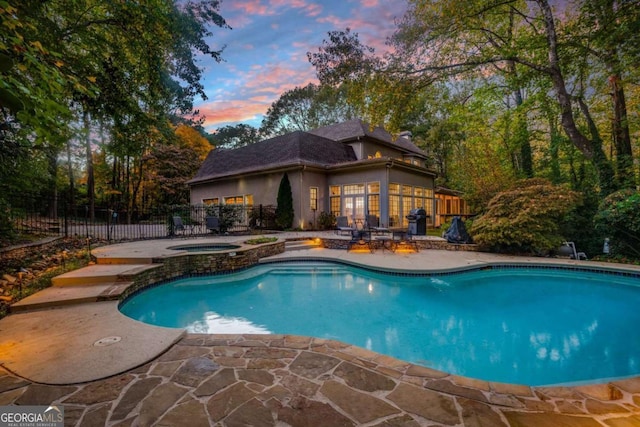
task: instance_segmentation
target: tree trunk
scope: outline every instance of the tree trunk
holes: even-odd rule
[[[66,150],[67,158],[68,173],[69,183],[69,209],[75,217],[76,214],[75,182],[73,170],[72,157],[71,142],[71,138],[67,142]]]
[[[559,158],[559,151],[561,139],[560,132],[557,127],[557,119],[555,114],[549,109],[547,113],[549,123],[550,141],[550,157],[551,179],[552,183],[559,184],[562,182],[562,177]]]
[[[87,164],[86,166],[87,170],[87,193],[88,199],[89,217],[92,222],[95,220],[95,185],[93,164],[91,142],[90,134],[89,115],[85,108],[83,115],[83,120],[85,143],[86,160]]]
[[[49,145],[46,149],[46,154],[48,162],[49,182],[49,192],[50,200],[48,205],[47,214],[48,217],[53,219],[57,218],[58,205],[57,204],[57,189],[56,178],[57,174],[59,149]]]
[[[614,111],[614,116],[612,126],[612,132],[616,155],[617,177],[621,188],[636,188],[636,180],[633,162],[633,155],[628,120],[624,88],[620,77],[617,73],[613,73],[609,78],[609,82],[611,86]]]
[[[610,193],[615,187],[613,180],[613,169],[602,149],[601,141],[592,141],[580,132],[576,124],[572,107],[571,98],[566,88],[565,81],[560,66],[558,51],[557,36],[552,9],[549,4],[548,0],[535,0],[540,7],[544,21],[548,50],[548,63],[547,72],[551,77],[561,111],[561,126],[571,141],[583,154],[586,158],[591,160],[598,171],[601,190],[605,195]],[[596,130],[592,120],[589,126],[591,131]],[[586,117],[589,122],[591,117]]]

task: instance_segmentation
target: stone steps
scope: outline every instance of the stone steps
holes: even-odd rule
[[[294,240],[285,242],[285,251],[306,250],[321,247],[321,242],[316,239],[311,239],[307,240]]]
[[[122,282],[132,281],[135,276],[148,270],[158,268],[162,266],[161,264],[109,264],[92,265],[57,276],[52,279],[52,286],[56,287],[73,286],[103,285],[107,283]]]
[[[62,286],[64,287],[53,286],[42,290],[21,300],[16,303],[11,305],[10,310],[12,313],[16,313],[47,308],[59,307],[90,302],[117,300],[127,287],[131,285],[131,282],[119,282],[115,283],[96,284],[84,286]]]

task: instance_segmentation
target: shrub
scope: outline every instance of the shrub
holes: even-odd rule
[[[329,230],[335,228],[336,222],[336,218],[332,215],[329,213],[323,211],[319,213],[318,222],[318,227],[322,230]]]
[[[276,224],[283,229],[291,229],[294,217],[293,200],[291,186],[286,172],[282,177],[278,191],[276,213]]]
[[[517,182],[511,189],[498,194],[489,201],[487,212],[475,220],[471,226],[470,232],[475,242],[486,248],[497,252],[518,253],[543,253],[558,247],[564,239],[560,232],[559,224],[561,219],[576,206],[581,202],[580,193],[574,192],[563,186],[556,186],[543,179],[528,179]]]
[[[640,257],[640,192],[633,190],[621,190],[610,195],[602,201],[595,217],[595,228],[606,236],[610,238],[610,249],[613,254]]]

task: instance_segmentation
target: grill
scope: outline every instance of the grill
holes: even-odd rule
[[[418,208],[416,209],[412,209],[406,217],[408,220],[408,235],[426,235],[426,222],[427,216],[426,211],[422,208]]]

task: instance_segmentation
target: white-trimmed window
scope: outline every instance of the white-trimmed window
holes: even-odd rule
[[[317,211],[318,207],[318,187],[310,187],[309,190],[310,205],[310,209],[314,211]]]

